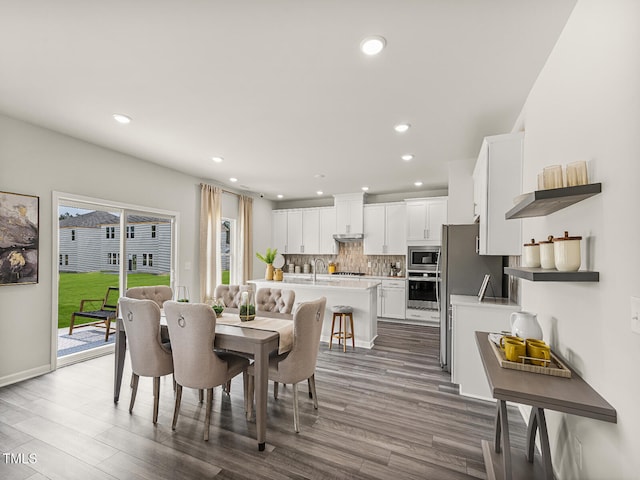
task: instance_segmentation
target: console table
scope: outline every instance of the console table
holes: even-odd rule
[[[499,365],[488,339],[488,332],[475,331],[475,337],[492,395],[497,401],[494,448],[486,440],[482,440],[482,448],[488,479],[503,478],[507,480],[513,479],[542,478],[553,480],[553,473],[549,441],[544,410],[553,410],[614,423],[617,422],[616,410],[572,370],[572,378],[564,378],[503,368]],[[520,462],[512,462],[506,401],[532,406],[527,432],[526,454]],[[542,466],[534,462],[536,432],[539,432],[542,457]]]

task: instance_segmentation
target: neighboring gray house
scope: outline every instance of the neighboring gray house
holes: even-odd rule
[[[118,216],[101,210],[59,220],[59,271],[64,272],[81,272],[104,271],[117,273],[121,259],[119,254],[120,220]],[[166,274],[170,272],[171,250],[171,224],[169,220],[152,217],[130,215],[126,229],[127,272]]]

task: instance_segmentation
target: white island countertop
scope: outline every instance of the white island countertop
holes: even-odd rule
[[[315,300],[320,297],[326,297],[327,301],[321,337],[322,342],[328,342],[331,336],[331,326],[333,318],[331,307],[339,305],[347,305],[353,307],[353,315],[356,347],[371,348],[377,335],[377,303],[378,291],[377,287],[381,284],[381,280],[354,278],[328,278],[319,276],[314,283],[313,278],[285,277],[284,281],[272,281],[261,279],[252,279],[247,283],[255,285],[256,290],[262,288],[293,290],[295,294],[294,304]]]
[[[319,278],[314,282],[312,278],[286,278],[282,281],[270,281],[262,279],[254,279],[249,281],[249,283],[259,283],[263,286],[268,285],[272,288],[278,288],[283,289],[296,287],[303,287],[321,289],[336,289],[334,288],[344,289],[361,290],[375,288],[382,283],[378,280],[361,280],[349,278],[342,279],[338,278],[333,278],[329,279],[323,278]]]

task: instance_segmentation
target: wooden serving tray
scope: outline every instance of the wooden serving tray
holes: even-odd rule
[[[500,366],[504,368],[541,374],[567,378],[571,378],[571,371],[551,350],[551,362],[546,366],[539,366],[526,363],[515,362],[507,360],[502,349],[489,339],[489,343],[491,346]]]

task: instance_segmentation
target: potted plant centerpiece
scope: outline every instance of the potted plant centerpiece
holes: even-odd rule
[[[277,253],[277,249],[267,248],[265,256],[260,253],[261,252],[256,252],[256,257],[262,261],[266,263],[265,280],[273,280],[273,272],[274,274],[273,262],[276,257]]]

